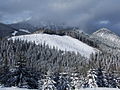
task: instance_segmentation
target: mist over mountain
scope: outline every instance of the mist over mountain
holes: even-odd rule
[[[99,0],[101,1],[93,0],[85,0],[87,1],[79,0],[39,0],[34,1],[32,0],[7,0],[7,2],[3,0],[0,1],[3,3],[0,3],[0,21],[8,24],[20,22],[26,20],[32,20],[33,25],[34,24],[37,24],[38,22],[47,23],[55,23],[59,24],[63,23],[68,26],[76,27],[80,27],[80,29],[85,31],[91,33],[99,29],[100,28],[104,28],[102,27],[108,28],[116,33],[119,33],[120,35],[120,20],[119,22],[120,16],[119,18],[120,14],[120,4],[119,6],[120,1],[118,0]]]

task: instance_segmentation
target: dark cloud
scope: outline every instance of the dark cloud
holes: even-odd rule
[[[60,23],[64,23],[70,26],[80,26],[81,29],[91,33],[92,32],[102,27],[106,27],[114,31],[115,32],[120,34],[120,4],[120,0],[0,0],[0,20],[1,22],[10,23],[20,21],[25,19],[32,18],[33,21],[34,19],[34,22],[47,22]]]

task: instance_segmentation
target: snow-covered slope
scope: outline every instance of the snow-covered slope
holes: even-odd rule
[[[32,33],[27,30],[23,29],[22,29],[20,29],[18,30],[26,33]]]
[[[111,31],[106,28],[101,28],[103,29],[100,29],[92,34],[90,37],[98,40],[101,41],[101,42],[113,47],[114,46],[115,47],[119,47],[120,41],[120,37]]]
[[[82,89],[83,88],[77,90],[120,90],[120,89],[114,88],[88,88]]]
[[[31,33],[27,30],[23,29],[19,29],[19,30],[13,32],[12,35],[13,36],[19,35],[20,34],[24,34],[22,35],[26,34],[30,34]]]
[[[56,35],[42,34],[32,34],[30,35],[15,36],[10,38],[10,39],[15,40],[17,39],[26,40],[30,42],[34,42],[38,45],[39,44],[45,44],[43,43],[50,45],[48,46],[52,48],[55,47],[57,49],[65,51],[69,51],[77,53],[78,52],[82,55],[86,57],[89,57],[91,53],[94,53],[98,51],[98,50],[92,47],[91,47],[84,43],[80,41],[69,36],[60,36]]]
[[[103,38],[105,39],[108,40],[115,42],[119,42],[118,41],[120,42],[120,37],[116,35],[116,34],[105,28],[103,28],[94,33],[92,34]]]
[[[0,90],[38,90],[36,89],[32,89],[20,88],[15,87],[12,87],[8,88],[0,88]]]
[[[85,89],[82,88],[80,89],[76,89],[79,90],[120,90],[120,89],[114,88],[83,88]],[[12,87],[14,88],[0,88],[0,90],[38,90],[36,89],[30,89],[20,88],[16,88]]]

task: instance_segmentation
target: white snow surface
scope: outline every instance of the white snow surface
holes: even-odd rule
[[[116,35],[116,34],[112,32],[108,29],[107,28],[103,28],[101,29],[100,29],[92,34],[99,37],[100,37],[104,39],[112,42],[117,43],[119,42],[120,44],[120,37]]]
[[[19,32],[17,31],[15,31],[11,34],[14,36]]]
[[[82,88],[77,90],[120,90],[120,89],[114,88],[86,88],[84,89]],[[12,87],[10,88],[0,88],[0,90],[38,90],[36,89],[30,89],[20,88]]]
[[[89,55],[98,51],[98,50],[80,41],[69,36],[61,36],[57,35],[41,34],[31,34],[29,35],[24,35],[11,37],[10,39],[14,40],[13,41],[17,39],[24,40],[30,42],[35,42],[36,45],[40,44],[44,44],[44,43],[48,45],[49,45],[50,49],[51,48],[55,47],[56,49],[65,51],[69,51],[77,53],[79,53],[84,56],[88,58],[91,56]]]
[[[8,87],[10,88],[4,87],[6,88],[0,88],[0,90],[38,90],[36,89],[30,89],[22,88],[12,87]]]
[[[27,30],[23,29],[20,29],[18,30],[26,33],[31,33]]]
[[[88,88],[82,89],[83,88],[77,90],[120,90],[120,89],[114,88]]]

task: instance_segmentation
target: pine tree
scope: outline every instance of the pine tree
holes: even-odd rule
[[[11,69],[7,72],[6,73],[5,75],[4,73],[4,77],[2,74],[1,81],[1,85],[2,83],[5,87],[9,87],[13,86],[22,88],[25,87],[23,88],[37,89],[38,87],[38,80],[36,76],[35,78],[35,74],[37,74],[30,71],[25,66],[26,62],[24,58],[22,57],[24,56],[19,56],[20,58],[21,59],[17,61],[16,66],[15,68]]]
[[[55,86],[54,87],[55,82],[51,77],[47,76],[45,77],[47,78],[40,80],[39,85],[39,90],[57,90]]]
[[[106,85],[107,81],[104,74],[102,69],[100,68],[96,69],[91,69],[88,73],[87,80],[85,84],[83,86],[84,88],[88,87],[92,88],[97,87],[107,87],[107,83]]]
[[[99,88],[100,87],[106,87],[105,82],[105,78],[103,72],[104,71],[100,68],[98,68],[97,72],[96,76],[97,75],[96,81]]]
[[[66,77],[67,74],[63,73],[60,74],[56,74],[54,80],[56,82],[55,86],[57,89],[58,90],[70,90],[71,89],[70,85],[70,81],[69,80],[71,79]]]
[[[111,75],[110,73],[106,75],[107,85],[107,87],[112,88],[118,88],[117,81],[113,73]]]
[[[88,71],[87,80],[83,86],[83,88],[91,88],[98,87],[96,80],[97,76],[96,75],[96,70],[95,69],[91,69]]]

